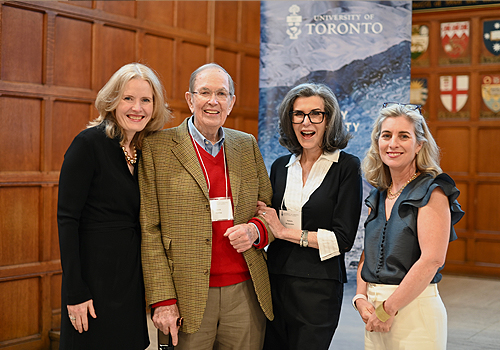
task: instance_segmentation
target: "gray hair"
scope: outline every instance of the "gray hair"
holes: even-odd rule
[[[203,65],[198,68],[191,74],[189,82],[189,92],[192,93],[194,92],[194,85],[197,75],[203,71],[210,69],[217,69],[221,70],[225,73],[227,74],[229,85],[229,93],[232,97],[235,93],[234,82],[232,78],[228,72],[221,66],[215,63],[209,63],[204,65]]]
[[[327,86],[319,83],[303,83],[291,89],[286,95],[278,108],[279,120],[280,144],[288,149],[291,153],[299,155],[303,150],[295,134],[291,120],[290,113],[297,98],[302,97],[320,96],[324,102],[326,123],[326,127],[321,146],[322,151],[332,152],[338,149],[344,149],[352,137],[347,131],[340,112],[340,108],[336,97],[332,90]]]

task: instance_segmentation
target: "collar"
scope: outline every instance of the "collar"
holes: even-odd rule
[[[211,141],[210,141],[203,136],[195,126],[193,120],[194,122],[194,115],[188,119],[188,126],[189,132],[195,141],[201,146],[205,148],[208,146],[212,146],[212,145]],[[222,126],[219,130],[219,134],[220,138],[218,142],[217,143],[213,145],[214,146],[220,149],[225,139],[225,133],[223,128]]]
[[[331,163],[337,163],[339,159],[340,155],[340,151],[341,150],[337,149],[333,152],[325,152],[319,157],[317,161],[321,160],[325,160]],[[301,154],[298,155],[292,154],[289,161],[286,166],[287,167],[288,167],[301,160]]]

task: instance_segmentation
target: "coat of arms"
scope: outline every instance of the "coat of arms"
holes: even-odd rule
[[[483,24],[483,41],[488,51],[497,56],[500,55],[500,20],[496,20],[492,21],[485,21]]]
[[[452,112],[456,112],[460,111],[462,107],[466,104],[468,98],[469,76],[467,75],[460,75],[456,76],[440,76],[440,95],[441,101],[443,105],[448,111]]]
[[[415,59],[422,55],[426,51],[428,47],[429,41],[429,28],[424,25],[412,25],[411,46],[411,59]]]
[[[414,104],[418,104],[424,106],[426,102],[428,96],[427,79],[423,78],[414,78],[416,79],[411,79],[410,88],[410,103]]]
[[[451,58],[458,58],[464,56],[468,45],[469,39],[469,21],[464,21],[460,22],[441,23],[441,42],[444,50],[447,55]]]
[[[482,97],[484,102],[489,109],[496,113],[500,111],[500,75],[487,75],[483,76],[481,88]]]

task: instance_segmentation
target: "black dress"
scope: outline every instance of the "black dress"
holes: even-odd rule
[[[140,234],[139,217],[140,199],[137,175],[133,176],[130,172],[118,140],[106,137],[102,125],[84,130],[75,138],[66,152],[60,175],[57,219],[58,223],[62,266],[63,270],[62,289],[60,349],[131,349],[144,350],[149,344],[143,281],[140,256]],[[89,330],[81,334],[76,331],[69,320],[67,306],[82,303],[92,298],[97,318],[92,318],[89,314]]]

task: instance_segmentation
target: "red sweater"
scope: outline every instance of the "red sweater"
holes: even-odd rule
[[[212,221],[212,251],[209,287],[220,287],[232,285],[245,281],[251,278],[246,262],[242,254],[237,252],[230,243],[228,238],[223,236],[227,229],[235,225],[233,220],[228,220],[224,221]],[[207,152],[192,139],[194,145],[197,149],[198,159],[206,180],[210,185],[209,194],[210,198],[226,197],[226,185],[227,187],[227,195],[230,199],[232,204],[232,196],[229,178],[229,172],[225,173],[224,164],[225,166],[223,149],[214,157]],[[261,249],[267,245],[268,241],[268,236],[266,228],[259,219],[253,218],[249,221],[253,223],[257,226],[260,233],[261,241],[254,247]],[[171,299],[151,305],[153,308],[158,306],[171,305],[176,304],[176,299]],[[226,173],[227,175],[227,186],[226,183]]]

